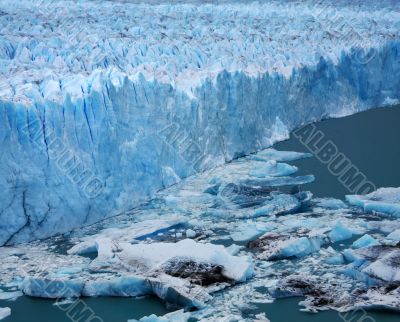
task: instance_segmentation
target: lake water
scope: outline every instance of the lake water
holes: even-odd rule
[[[400,106],[390,108],[376,109],[339,119],[327,120],[316,124],[316,128],[324,133],[326,139],[334,142],[340,152],[344,153],[358,169],[364,173],[368,179],[378,187],[387,186],[400,186],[400,173],[398,169],[400,165]],[[359,312],[347,318],[333,311],[329,311],[316,314],[300,312],[298,302],[302,299],[296,298],[290,298],[276,301],[270,304],[258,304],[251,312],[265,312],[267,317],[273,322],[335,322],[340,321],[357,322],[396,322],[400,321],[400,314],[387,312],[370,312],[366,315]],[[82,303],[90,307],[99,319],[92,321],[117,322],[121,322],[151,314],[162,315],[168,311],[164,304],[156,298],[152,297],[137,299],[104,297],[106,298],[84,298]],[[22,322],[33,321],[48,322],[91,321],[88,317],[79,319],[72,312],[66,314],[66,307],[56,307],[53,300],[37,299],[25,297],[21,297],[14,301],[0,301],[0,307],[5,306],[11,307],[12,315],[3,322]],[[337,177],[331,174],[326,166],[315,158],[311,158],[292,162],[299,167],[299,174],[314,174],[317,180],[303,188],[312,191],[315,196],[342,198],[351,192],[338,181]],[[289,140],[276,144],[275,148],[279,150],[304,151],[308,152],[307,148],[292,135]]]
[[[400,187],[400,106],[395,107],[375,109],[342,118],[326,120],[315,124],[316,130],[320,130],[325,135],[324,142],[331,140],[336,146],[361,172],[365,174],[369,181],[373,182],[377,188],[382,187]],[[315,158],[310,158],[292,162],[299,168],[299,174],[314,174],[316,178],[315,182],[304,186],[304,189],[310,190],[316,197],[334,197],[343,199],[345,194],[352,194],[349,190],[339,182],[338,178],[330,173],[327,166]],[[289,140],[276,144],[275,148],[279,150],[301,151],[310,152],[294,135]]]

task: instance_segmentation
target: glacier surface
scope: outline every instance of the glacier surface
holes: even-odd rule
[[[46,237],[92,223],[135,207],[152,196],[156,191],[172,185],[189,176],[259,150],[287,137],[290,131],[304,124],[325,118],[343,116],[370,108],[394,103],[400,99],[400,16],[398,2],[382,1],[379,5],[358,1],[311,1],[295,2],[278,1],[246,4],[235,2],[215,3],[144,4],[104,1],[14,1],[0,0],[0,119],[1,160],[0,177],[0,246]]]

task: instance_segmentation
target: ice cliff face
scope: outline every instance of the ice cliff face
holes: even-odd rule
[[[0,245],[42,238],[102,219],[132,208],[158,191],[192,174],[266,147],[288,136],[289,131],[303,124],[329,117],[340,116],[395,102],[400,98],[400,15],[398,5],[383,1],[380,7],[360,3],[333,5],[328,1],[295,3],[275,2],[244,4],[239,3],[154,5],[108,2],[22,1],[18,2],[0,1],[0,131],[1,149],[0,188]]]

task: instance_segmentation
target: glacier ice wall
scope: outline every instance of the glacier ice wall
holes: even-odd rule
[[[397,101],[400,97],[400,71],[399,12],[384,7],[371,12],[367,8],[327,7],[317,13],[310,3],[299,4],[273,3],[244,5],[234,4],[196,6],[191,4],[154,6],[103,2],[103,6],[85,1],[68,6],[63,2],[20,2],[16,4],[1,0],[0,71],[0,129],[1,151],[0,186],[0,245],[42,238],[88,224],[130,209],[152,196],[155,192],[188,176],[266,147],[287,137],[290,131],[304,124],[330,117],[342,116]],[[335,24],[332,28],[328,15],[334,11],[341,18],[351,18],[362,43],[356,41]],[[63,23],[60,17],[70,17],[74,23]]]

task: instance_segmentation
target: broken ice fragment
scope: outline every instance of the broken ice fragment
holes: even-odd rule
[[[310,237],[292,238],[279,244],[277,251],[272,254],[268,259],[271,260],[281,259],[295,257],[300,258],[320,250],[321,246],[325,243],[321,237],[315,236],[317,237]]]
[[[308,153],[304,153],[288,151],[280,151],[270,148],[271,149],[266,149],[256,154],[251,156],[251,158],[255,160],[266,161],[272,160],[277,161],[284,162],[293,161],[301,159],[308,158],[312,157],[312,154]]]
[[[300,201],[296,197],[292,195],[273,193],[271,193],[271,199],[264,202],[261,207],[255,209],[253,214],[248,217],[270,216],[275,215],[283,214],[292,212],[298,209],[301,205]]]
[[[319,207],[330,209],[343,209],[347,208],[346,204],[342,201],[338,199],[330,198],[318,198],[313,200],[316,201],[316,206]]]
[[[192,238],[196,237],[196,233],[195,231],[191,229],[187,229],[185,233],[187,238]]]
[[[279,163],[273,160],[262,164],[257,164],[249,173],[250,176],[261,178],[270,177],[289,176],[293,174],[298,171],[298,168],[294,166],[284,163]]]
[[[366,195],[347,195],[346,200],[352,205],[358,207],[362,209],[366,212],[374,212],[381,213],[397,217],[400,217],[400,188],[381,188],[371,193]]]
[[[341,223],[337,223],[334,228],[330,231],[328,235],[331,241],[335,243],[336,242],[337,242],[349,239],[353,236],[353,231],[346,227]]]
[[[400,241],[400,229],[398,229],[389,234],[386,238],[390,240],[396,241]]]
[[[1,308],[0,306],[0,320],[5,319],[7,317],[11,315],[11,309],[7,307]]]
[[[315,181],[315,177],[312,175],[304,175],[306,176],[291,177],[287,176],[283,177],[269,178],[255,178],[243,179],[239,180],[239,184],[256,187],[277,187],[284,186],[301,185],[309,183]]]
[[[362,248],[372,246],[379,245],[381,244],[368,234],[366,234],[357,240],[352,244],[352,248]]]
[[[51,279],[36,277],[26,277],[23,282],[21,287],[24,294],[35,297],[52,298],[64,298],[79,297],[81,294],[85,283],[81,280],[67,279]]]
[[[139,320],[128,320],[128,322],[186,322],[189,320],[191,313],[189,312],[184,312],[184,310],[179,310],[169,313],[168,313],[162,316],[157,316],[154,314],[144,317]]]
[[[220,266],[222,275],[229,279],[239,282],[243,282],[252,277],[253,273],[253,265],[251,261],[248,257],[231,256],[224,246],[198,243],[190,239],[186,239],[175,243],[158,243],[146,244],[124,245],[123,250],[118,254],[122,262],[129,263],[137,263],[149,269],[155,270],[170,271],[170,267],[177,261],[185,262],[190,261],[199,265],[204,264],[215,265]]]

